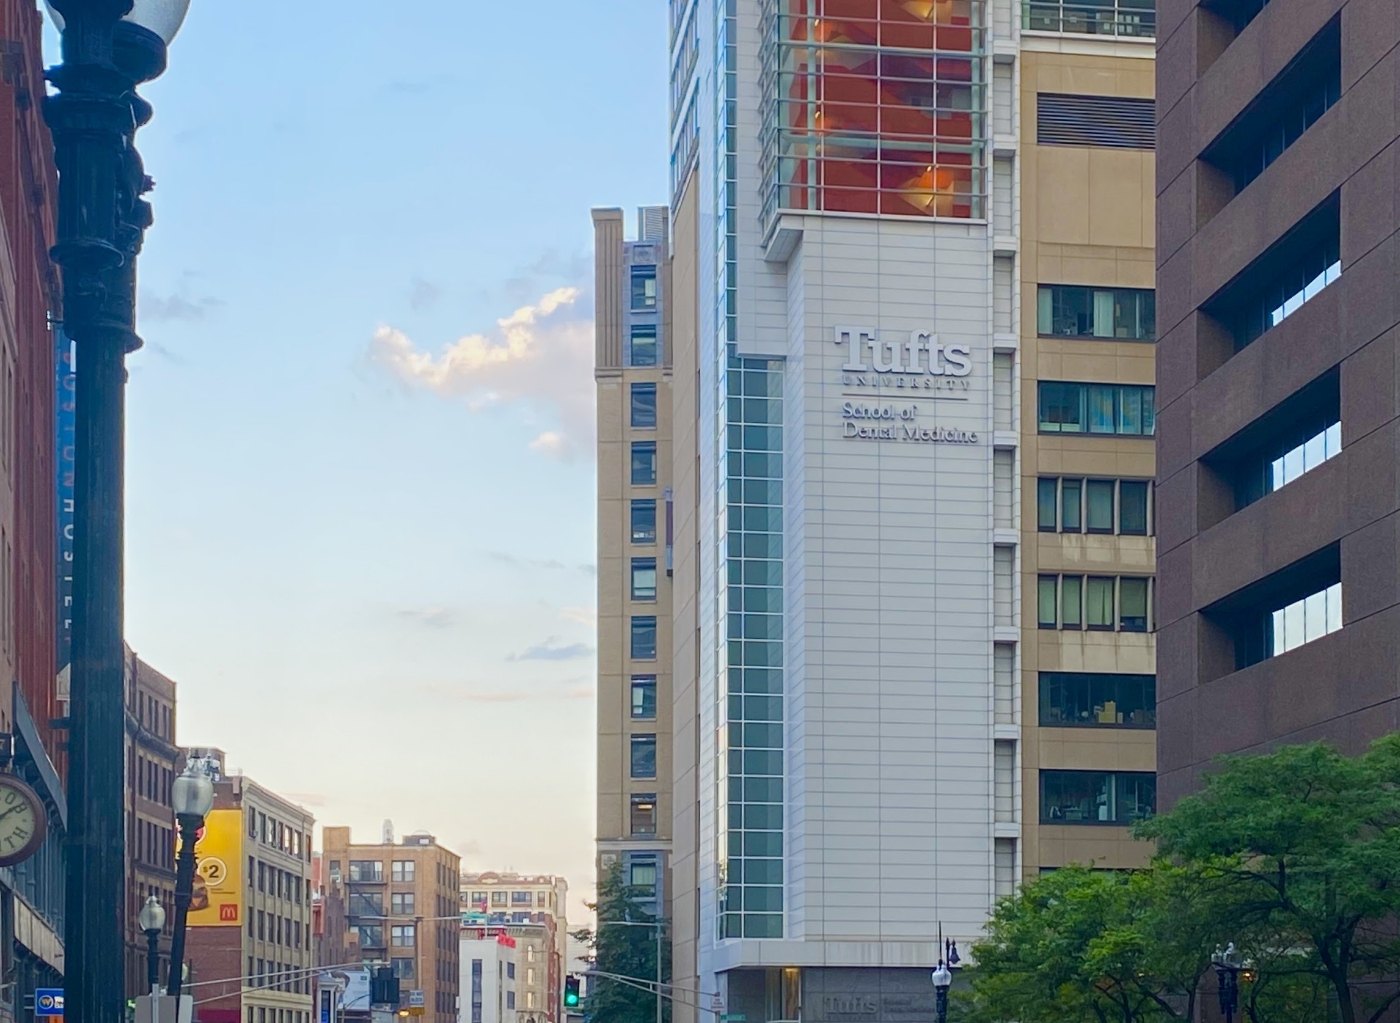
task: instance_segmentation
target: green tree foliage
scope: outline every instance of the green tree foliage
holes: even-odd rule
[[[969,1023],[1156,1023],[1194,1019],[1199,998],[1217,996],[1210,952],[1232,941],[1243,955],[1237,1019],[1251,1023],[1296,1023],[1303,1020],[1378,1023],[1400,998],[1393,980],[1400,971],[1400,746],[1399,733],[1377,741],[1365,755],[1350,759],[1321,744],[1284,748],[1269,754],[1226,758],[1195,795],[1137,828],[1138,837],[1157,841],[1159,854],[1149,868],[1125,873],[1068,868],[1044,874],[998,905],[983,941],[974,946],[970,996],[961,1007]]]
[[[1230,757],[1207,779],[1201,792],[1182,800],[1171,812],[1139,826],[1140,836],[1156,840],[1162,856],[1231,893],[1240,927],[1261,930],[1273,938],[1262,953],[1294,974],[1320,976],[1331,990],[1340,1023],[1376,1023],[1400,994],[1369,981],[1400,971],[1400,936],[1394,922],[1400,911],[1400,733],[1380,739],[1361,757],[1349,758],[1322,744],[1285,747],[1267,755]]]
[[[620,863],[613,865],[600,880],[597,901],[587,905],[596,914],[597,928],[575,931],[573,935],[591,950],[588,961],[592,970],[615,977],[629,978],[630,982],[597,976],[589,977],[582,1005],[585,1019],[598,1023],[656,1023],[656,999],[654,993],[658,955],[656,928],[657,917],[643,909],[643,893],[626,883]],[[662,920],[661,965],[664,994],[671,980],[670,940]],[[663,998],[663,1023],[671,1023],[670,998]]]

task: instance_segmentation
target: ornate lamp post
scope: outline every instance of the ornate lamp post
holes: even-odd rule
[[[65,1015],[75,1023],[121,1023],[124,1013],[123,964],[114,951],[123,945],[126,860],[124,844],[125,719],[123,647],[123,452],[125,355],[141,344],[134,330],[135,262],[152,212],[142,197],[152,187],[134,145],[135,131],[151,117],[151,108],[135,94],[136,87],[164,71],[167,45],[183,21],[190,0],[47,0],[62,41],[62,62],[47,75],[57,92],[45,99],[44,113],[53,134],[58,172],[58,241],[51,254],[62,270],[64,330],[77,342],[71,698],[68,722],[69,738]]]
[[[189,907],[192,899],[195,864],[195,841],[213,805],[214,787],[202,760],[191,759],[172,785],[172,800],[181,842],[177,865],[175,897],[176,907],[168,985],[168,994],[178,998],[182,990],[185,942]]]
[[[148,963],[147,972],[148,986],[153,997],[159,994],[159,957],[158,942],[166,920],[166,913],[155,895],[149,895],[138,916],[138,925],[146,936],[148,949]]]

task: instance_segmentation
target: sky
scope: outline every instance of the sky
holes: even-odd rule
[[[634,207],[666,202],[666,5],[658,0],[391,3],[194,0],[163,77],[143,90],[156,116],[137,138],[155,187],[155,221],[139,263],[139,329],[147,344],[128,361],[126,636],[140,657],[178,682],[178,741],[224,748],[231,766],[370,842],[389,818],[399,835],[426,829],[462,857],[464,868],[564,874],[576,919],[593,887],[595,619],[591,206]]]

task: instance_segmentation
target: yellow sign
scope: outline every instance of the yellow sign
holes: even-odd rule
[[[195,844],[197,864],[187,925],[194,927],[237,927],[243,923],[243,890],[241,840],[243,819],[242,811],[235,809],[211,810]]]

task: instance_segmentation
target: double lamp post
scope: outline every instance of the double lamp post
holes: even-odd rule
[[[123,949],[127,922],[124,799],[126,743],[123,630],[124,358],[142,344],[135,331],[136,259],[153,216],[144,196],[152,186],[135,145],[135,132],[150,119],[153,110],[135,90],[165,71],[167,46],[184,20],[190,0],[46,0],[62,39],[62,61],[47,74],[56,91],[44,100],[44,113],[53,137],[58,175],[58,239],[51,255],[63,273],[63,331],[76,342],[73,587],[70,708],[67,723],[69,829],[67,839],[65,1015],[73,1023],[121,1023],[125,1011]]]

